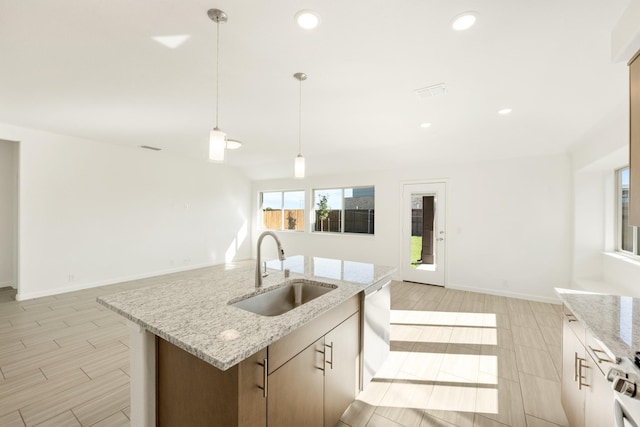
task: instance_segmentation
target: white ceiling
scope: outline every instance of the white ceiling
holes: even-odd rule
[[[221,26],[220,127],[245,146],[228,154],[228,163],[241,167],[254,179],[291,176],[297,145],[298,83],[291,75],[301,70],[310,76],[303,84],[303,149],[310,175],[345,169],[373,169],[559,153],[566,150],[599,121],[627,101],[626,64],[610,62],[610,33],[630,0],[399,0],[134,0],[0,0],[0,122],[61,133],[116,144],[157,146],[165,150],[157,155],[176,155],[207,159],[208,131],[215,125],[215,26],[205,12],[213,7],[225,10],[230,20]],[[322,24],[312,32],[297,28],[292,16],[300,9],[315,9],[322,17]],[[478,11],[477,24],[466,32],[452,32],[450,22],[455,15],[468,10]],[[444,81],[449,93],[444,97],[420,99],[413,90]],[[152,40],[154,36],[189,35],[181,46],[171,50]],[[498,108],[513,107],[511,115],[498,116]],[[433,123],[427,130],[419,127],[421,122]]]

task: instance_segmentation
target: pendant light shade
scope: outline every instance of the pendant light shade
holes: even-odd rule
[[[295,159],[294,166],[294,177],[297,178],[304,178],[305,176],[305,161],[304,157],[300,154],[299,153]]]
[[[226,141],[226,133],[220,130],[216,127],[210,132],[209,147],[209,159],[214,162],[224,162],[225,155]]]
[[[301,138],[302,116],[302,81],[306,80],[307,74],[299,72],[294,74],[294,78],[295,78],[300,82],[299,97],[299,117],[298,154],[294,161],[294,178],[305,178],[305,160],[301,152]]]
[[[216,31],[216,110],[215,125],[214,129],[210,131],[209,144],[209,160],[218,163],[224,162],[226,149],[238,149],[242,144],[238,141],[227,141],[227,134],[219,129],[218,124],[219,100],[219,38],[220,40],[219,28],[220,24],[227,22],[227,15],[222,11],[218,9],[210,9],[207,13],[210,19],[215,22],[217,26]]]

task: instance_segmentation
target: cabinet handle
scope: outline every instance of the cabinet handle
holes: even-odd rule
[[[267,399],[268,389],[268,359],[264,358],[266,359],[263,359],[263,363],[259,363],[257,364],[263,367],[263,386],[258,386],[259,389],[263,390],[263,397]]]
[[[573,322],[577,321],[577,319],[574,315],[569,313],[565,313],[565,315],[568,320],[568,322]]]
[[[578,356],[577,352],[574,352],[574,382],[577,382],[578,380]]]
[[[592,357],[593,355],[597,363],[604,363],[602,362],[610,363],[614,363],[613,361],[607,358],[600,358],[597,353],[601,353],[606,355],[605,351],[599,349],[595,349],[589,345],[588,344],[588,348],[591,352]]]
[[[326,352],[327,351],[323,350],[316,349],[317,352],[322,354],[323,356],[323,358],[322,367],[317,367],[316,365],[316,368],[322,371],[323,371],[323,375],[324,375],[326,360]]]
[[[326,361],[326,355],[325,358],[325,363],[330,365],[330,368],[332,371],[333,367],[333,343],[332,341],[330,345],[324,344],[324,346],[330,348],[331,350],[331,359],[330,361]],[[325,351],[326,353],[326,350]]]
[[[582,387],[589,387],[589,385],[585,383],[581,381],[587,377],[582,374],[582,368],[583,368],[589,369],[590,367],[582,363],[586,361],[587,360],[582,358],[578,358],[578,365],[579,373],[578,380],[579,390],[582,390]]]

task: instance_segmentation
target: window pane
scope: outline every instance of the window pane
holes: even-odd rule
[[[355,233],[374,234],[375,192],[374,187],[364,187],[362,188],[348,188],[344,189],[345,223],[344,232]]]
[[[629,168],[626,168],[619,171],[619,177],[620,189],[619,196],[621,199],[621,210],[620,214],[621,226],[621,249],[624,251],[628,251],[633,252],[633,239],[634,227],[629,225],[629,219],[628,215],[629,211]]]
[[[282,229],[282,192],[266,192],[262,194],[262,205],[263,229],[278,230]]]
[[[342,189],[328,189],[326,190],[314,190],[315,227],[313,231],[330,232],[342,232]]]
[[[289,230],[304,231],[304,218],[305,196],[304,191],[292,191],[284,193],[284,229]]]
[[[277,210],[282,209],[282,192],[266,192],[262,194],[262,210]]]

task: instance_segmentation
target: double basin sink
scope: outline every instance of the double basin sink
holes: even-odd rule
[[[317,298],[337,288],[337,286],[308,280],[294,279],[283,283],[283,284],[262,292],[245,297],[237,301],[231,301],[229,305],[263,316],[278,316]]]

